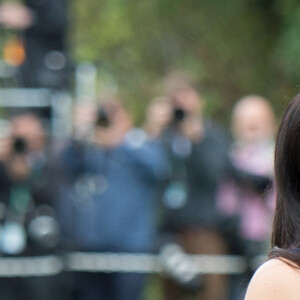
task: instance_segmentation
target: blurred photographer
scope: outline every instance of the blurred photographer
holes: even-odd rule
[[[3,141],[1,149],[0,176],[0,222],[1,226],[0,235],[0,251],[2,256],[30,256],[52,254],[56,249],[59,239],[59,230],[53,205],[55,198],[57,184],[54,179],[54,175],[50,169],[50,158],[48,154],[48,145],[46,139],[46,134],[41,122],[36,116],[30,113],[24,112],[12,117],[9,136]],[[55,277],[46,277],[1,279],[0,297],[4,299],[50,299],[54,296],[59,297],[59,291]]]
[[[70,241],[75,249],[86,252],[115,253],[148,253],[153,251],[156,235],[154,201],[155,190],[156,184],[164,170],[164,157],[160,148],[148,138],[147,134],[141,129],[132,127],[132,119],[129,113],[118,100],[113,99],[94,108],[94,133],[91,141],[74,141],[62,152],[62,163],[67,172],[67,181],[64,187],[60,203],[61,221],[64,237]],[[121,300],[141,300],[144,283],[146,278],[145,274],[131,272],[93,273],[78,272],[75,276],[74,293],[74,299]]]
[[[28,177],[37,157],[31,164],[27,163],[28,156],[36,155],[39,156],[43,154],[45,150],[45,144],[46,140],[45,133],[40,120],[32,114],[24,112],[11,118],[11,128],[10,133],[3,145],[1,151],[1,160],[4,165],[6,170],[10,176],[11,179],[17,181],[23,181]]]
[[[224,254],[227,250],[226,242],[219,229],[219,215],[216,208],[215,197],[218,183],[226,168],[227,156],[227,141],[222,131],[210,121],[203,117],[204,100],[195,87],[192,81],[184,74],[174,73],[167,78],[169,85],[168,95],[172,113],[167,127],[161,137],[164,143],[169,163],[169,175],[163,189],[162,198],[162,236],[167,248],[169,243],[179,245],[186,254]],[[227,292],[227,278],[221,275],[209,274],[197,279],[196,275],[184,284],[184,273],[181,277],[174,268],[174,274],[167,272],[164,282],[165,299],[182,299],[184,288],[192,285],[197,295],[197,299],[214,300],[223,299]],[[168,260],[165,264],[169,267]],[[165,252],[163,247],[162,252]]]
[[[274,150],[275,145],[274,136],[276,129],[276,120],[273,108],[268,100],[259,95],[247,95],[236,102],[232,112],[231,121],[231,125],[234,141],[230,148],[230,158],[235,168],[239,170],[239,177],[233,175],[235,174],[228,174],[221,183],[219,188],[217,200],[218,208],[224,217],[234,217],[238,220],[235,232],[235,237],[232,241],[231,251],[234,254],[244,255],[249,261],[249,267],[261,255],[265,255],[270,247],[269,244],[271,233],[271,225],[273,217],[275,202],[275,192],[273,176]],[[244,275],[232,276],[232,299],[240,299],[242,294],[246,292],[246,287],[253,271],[250,267]]]

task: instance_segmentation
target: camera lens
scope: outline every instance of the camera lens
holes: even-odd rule
[[[179,122],[183,121],[186,115],[185,111],[183,109],[179,108],[175,108],[173,112],[173,116],[174,122]]]
[[[109,121],[109,117],[106,111],[102,108],[101,107],[98,111],[96,125],[97,123],[97,126],[105,127],[109,127],[110,123]]]
[[[28,145],[27,147],[27,143],[25,139],[20,137],[16,137],[14,140],[13,144],[13,148],[15,153],[23,154],[27,151]]]

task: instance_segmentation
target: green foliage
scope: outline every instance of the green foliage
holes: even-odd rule
[[[97,64],[100,68],[109,70],[114,76],[122,96],[133,110],[137,120],[141,122],[146,104],[151,98],[163,92],[156,88],[168,71],[175,68],[187,69],[195,74],[207,98],[207,112],[221,121],[225,121],[234,102],[246,94],[251,93],[261,94],[269,98],[279,112],[285,105],[287,101],[296,91],[300,67],[300,43],[298,38],[300,33],[300,4],[294,0],[281,1],[277,0],[230,0],[226,1],[216,0],[139,0],[100,0],[73,0],[70,36],[73,54],[76,61],[91,61]]]

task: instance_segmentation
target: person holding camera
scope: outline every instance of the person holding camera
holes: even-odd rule
[[[204,101],[190,79],[180,74],[172,78],[173,83],[169,91],[169,102],[171,109],[169,124],[162,134],[161,138],[164,143],[169,163],[169,173],[162,192],[162,236],[163,240],[162,253],[173,244],[179,246],[186,254],[223,254],[227,252],[227,245],[219,229],[219,215],[216,208],[215,196],[219,180],[225,171],[227,163],[227,141],[222,131],[210,121],[204,119],[203,115]],[[185,282],[184,274],[180,275],[174,265],[174,270],[166,274],[163,282],[164,286],[165,298],[174,300],[182,299],[184,288],[193,288],[197,295],[197,299],[214,300],[224,299],[227,294],[226,276],[211,274],[206,274],[200,277],[196,275]],[[170,265],[167,260],[164,264]]]
[[[51,170],[48,145],[44,128],[39,118],[29,112],[20,112],[12,117],[10,121],[10,131],[8,137],[2,141],[0,155],[0,227],[0,255],[13,257],[24,256],[36,256],[52,254],[56,251],[59,241],[59,229],[54,208],[54,203],[56,196],[56,181]],[[0,298],[7,299],[51,299],[56,296],[60,300],[60,291],[56,276],[46,277],[4,278],[0,278]]]
[[[154,209],[154,201],[155,187],[160,175],[164,172],[164,159],[162,151],[153,143],[149,139],[143,130],[132,127],[132,118],[119,101],[113,99],[100,105],[94,112],[94,133],[91,141],[74,141],[62,152],[62,163],[67,170],[68,180],[66,184],[60,201],[62,214],[60,218],[64,235],[71,243],[74,249],[86,252],[113,253],[147,253],[153,250],[156,235]],[[129,272],[95,272],[91,273],[83,272],[75,274],[74,299],[96,300],[140,300],[146,275],[127,271]]]
[[[274,211],[275,201],[275,192],[273,175],[274,171],[273,165],[274,161],[274,135],[276,128],[275,115],[272,107],[268,100],[261,96],[257,95],[247,95],[236,102],[235,106],[233,107],[231,125],[234,141],[231,147],[229,155],[233,165],[240,173],[244,172],[244,179],[233,174],[229,174],[220,185],[217,198],[217,206],[223,216],[228,218],[232,217],[236,219],[236,224],[234,229],[231,233],[232,239],[232,254],[244,255],[249,260],[249,267],[260,255],[264,255],[268,252],[271,226]],[[234,276],[232,279],[236,281],[232,289],[234,299],[240,299],[241,295],[244,291],[247,284],[247,278],[250,279],[253,270],[250,267],[246,274]]]

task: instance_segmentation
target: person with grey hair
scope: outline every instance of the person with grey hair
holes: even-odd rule
[[[226,218],[231,218],[236,220],[231,236],[231,248],[232,254],[240,254],[245,256],[249,261],[249,265],[253,264],[254,259],[260,255],[264,255],[268,251],[271,226],[274,208],[275,196],[273,181],[274,136],[276,128],[276,124],[273,109],[269,101],[263,97],[258,95],[247,95],[239,100],[233,108],[231,126],[234,139],[229,154],[233,166],[238,170],[245,173],[245,180],[242,182],[240,177],[229,176],[220,184],[217,197],[217,203],[220,213]],[[232,282],[236,282],[232,292],[236,295],[231,297],[238,299],[244,291],[251,274],[252,270],[249,270],[248,276],[232,276]],[[257,185],[249,180],[250,176],[257,177]]]

